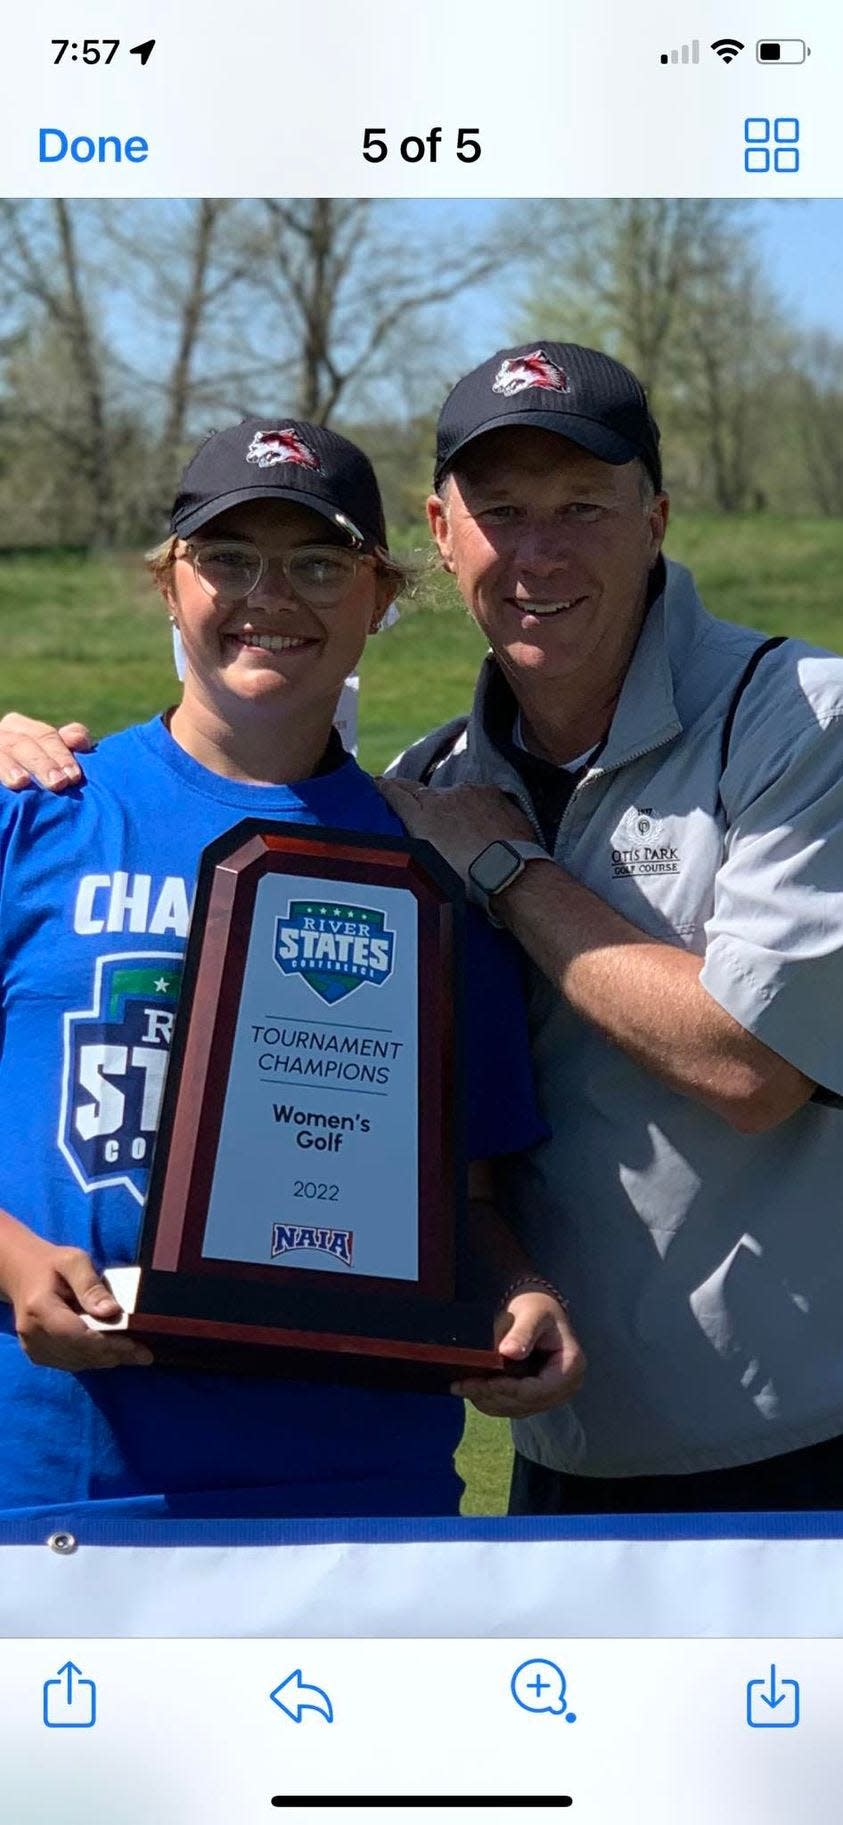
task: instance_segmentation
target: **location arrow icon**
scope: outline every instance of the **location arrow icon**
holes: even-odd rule
[[[330,1725],[333,1721],[333,1710],[330,1698],[321,1688],[303,1683],[301,1669],[296,1669],[281,1682],[269,1695],[273,1702],[296,1723],[300,1723],[305,1710],[311,1709],[320,1713]]]
[[[149,58],[155,45],[156,40],[152,39],[131,48],[130,54],[138,56],[140,58],[142,65],[146,65]]]

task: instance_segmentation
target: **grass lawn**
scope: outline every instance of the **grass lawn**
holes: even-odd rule
[[[58,722],[74,717],[87,722],[96,736],[148,717],[177,697],[165,613],[135,556],[86,560],[69,554],[0,556],[0,622],[4,659],[0,712],[11,707]],[[721,616],[774,633],[792,633],[836,650],[843,650],[843,521],[789,520],[763,516],[731,518],[680,516],[671,524],[668,552],[692,567],[707,606]],[[467,709],[484,645],[446,578],[431,573],[403,609],[398,627],[372,641],[364,662],[361,697],[361,762],[372,770],[381,770],[402,747],[431,727]],[[508,1427],[470,1414],[459,1464],[467,1483],[466,1513],[503,1512],[509,1465]]]
[[[78,715],[98,734],[150,715],[175,696],[165,615],[135,556],[90,560],[47,553],[38,556],[0,557],[0,615],[4,652],[1,708],[18,707],[52,720]],[[773,633],[789,632],[843,651],[843,522],[749,516],[732,519],[685,515],[671,523],[669,553],[692,566],[707,605],[717,614]],[[445,576],[426,575],[412,600],[403,605],[399,626],[370,642],[364,661],[361,703],[361,761],[379,770],[410,740],[468,707],[484,644]]]
[[[466,1485],[461,1509],[464,1514],[486,1516],[506,1513],[512,1456],[508,1422],[491,1419],[467,1407],[465,1432],[456,1460],[458,1470]]]

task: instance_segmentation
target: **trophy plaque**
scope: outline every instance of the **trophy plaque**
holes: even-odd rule
[[[460,1375],[500,1372],[504,1364],[491,1344],[492,1302],[471,1294],[467,1241],[461,1000],[464,897],[459,879],[426,842],[248,819],[211,845],[202,859],[142,1233],[138,1292],[127,1327],[167,1364],[444,1391]]]

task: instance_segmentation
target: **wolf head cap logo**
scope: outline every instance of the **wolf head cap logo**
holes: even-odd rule
[[[321,465],[317,456],[297,431],[290,427],[283,427],[276,430],[266,430],[255,433],[247,451],[246,461],[256,463],[261,469],[281,464],[297,464],[315,470],[321,470]]]
[[[566,392],[570,390],[568,380],[564,370],[551,361],[540,348],[530,353],[516,358],[505,359],[499,367],[492,386],[494,392],[510,396],[531,389],[543,389]]]

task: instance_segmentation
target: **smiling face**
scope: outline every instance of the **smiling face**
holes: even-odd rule
[[[250,540],[268,560],[267,572],[242,600],[222,601],[201,582],[185,546],[176,557],[165,597],[181,635],[186,662],[185,705],[197,700],[234,725],[247,709],[294,708],[301,713],[326,707],[332,712],[345,677],[355,669],[368,634],[376,627],[389,597],[389,585],[370,562],[362,562],[346,596],[333,608],[314,608],[296,598],[281,569],[281,562],[295,551],[309,545],[349,547],[326,518],[310,510],[278,499],[245,503],[217,516],[194,535],[189,544],[197,550],[217,539]]]
[[[552,431],[511,426],[479,437],[464,453],[443,494],[428,501],[429,522],[446,568],[452,572],[468,607],[516,689],[577,679],[589,688],[626,669],[645,611],[649,575],[659,555],[667,520],[668,498],[645,487],[640,464],[608,465]]]

